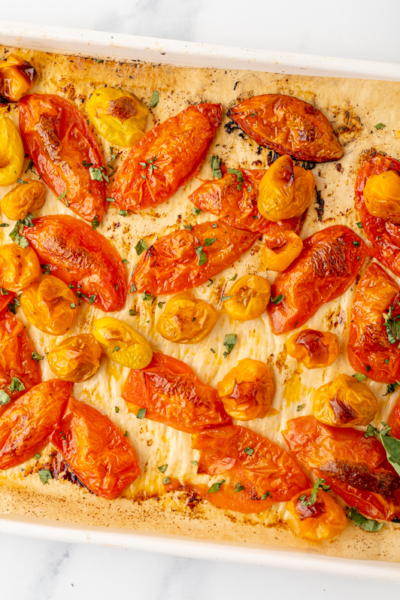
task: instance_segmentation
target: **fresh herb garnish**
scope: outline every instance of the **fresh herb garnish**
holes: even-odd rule
[[[386,125],[382,123],[379,123],[375,125],[375,128],[378,130],[382,129],[386,127]]]
[[[108,202],[115,202],[115,198],[111,197],[107,197],[106,200]]]
[[[147,301],[154,297],[148,292],[143,292],[142,297],[143,300],[146,301]]]
[[[26,237],[23,236],[24,227],[30,228],[35,226],[32,220],[33,216],[30,212],[28,215],[22,220],[18,220],[15,225],[12,231],[10,232],[9,237],[22,248],[25,248],[29,246],[29,243]]]
[[[217,238],[205,238],[204,243],[205,247],[210,246],[217,241]]]
[[[100,225],[100,223],[98,219],[98,215],[95,215],[92,221],[91,222],[92,230],[95,231]]]
[[[135,247],[136,252],[139,257],[143,252],[147,250],[148,248],[146,244],[143,239],[140,239],[137,243]]]
[[[206,286],[209,287],[213,284],[213,280],[212,279],[208,279],[208,280],[210,283]]]
[[[396,390],[399,385],[400,387],[400,382],[396,381],[395,383],[391,383],[387,385],[386,393],[382,395],[385,396],[392,393]]]
[[[113,352],[117,352],[121,349],[120,348],[119,346],[115,346],[113,350],[112,349],[112,354]]]
[[[356,380],[360,382],[361,382],[368,378],[367,377],[365,374],[356,373],[352,375]]]
[[[47,484],[48,480],[52,479],[53,478],[50,470],[48,469],[40,469],[38,472],[39,477],[42,484]]]
[[[357,222],[356,224],[359,229],[362,229],[363,227],[363,226],[362,222]]]
[[[234,492],[237,493],[243,490],[245,490],[245,488],[242,484],[241,486],[241,482],[237,482],[234,487]]]
[[[89,170],[90,176],[92,180],[103,182],[102,181],[109,183],[109,178],[105,171],[106,171],[105,167],[96,168],[90,165]]]
[[[254,449],[250,447],[246,447],[244,450],[244,452],[250,456],[254,453]]]
[[[309,506],[314,505],[317,499],[317,495],[320,488],[325,491],[330,491],[330,486],[326,484],[326,480],[318,477],[312,489],[311,495],[309,500],[306,500],[306,496],[304,493],[299,499],[303,506]]]
[[[207,256],[203,250],[203,246],[197,246],[196,248],[195,246],[195,251],[199,258],[199,266],[200,266],[204,265],[207,261]]]
[[[166,464],[159,466],[158,469],[161,473],[165,473],[166,470],[168,466],[168,464]]]
[[[364,516],[360,514],[357,508],[354,507],[349,510],[348,516],[355,524],[365,531],[370,532],[378,532],[382,528],[384,524],[373,520],[365,518]]]
[[[183,226],[186,230],[190,231],[192,230],[192,226],[190,225],[183,225]]]
[[[71,309],[76,309],[76,304],[75,303],[71,303],[70,305]]]
[[[38,364],[40,360],[44,360],[44,356],[39,355],[36,351],[33,351],[31,354],[31,359],[37,362],[37,364]]]
[[[283,300],[284,299],[284,295],[279,295],[274,298],[271,297],[270,300],[270,302],[276,305],[280,304]]]
[[[157,91],[153,91],[150,103],[150,108],[153,108],[158,104],[159,100],[159,92]]]
[[[272,495],[270,491],[268,492],[263,494],[260,499],[263,500],[267,499],[268,497],[272,497]]]
[[[134,310],[135,309],[129,309],[129,315],[134,316],[138,315],[137,314]]]
[[[229,281],[235,281],[237,279],[238,275],[236,274],[231,278],[230,277]]]
[[[192,213],[195,215],[199,215],[202,211],[202,210],[195,207],[192,207]]]
[[[158,306],[161,310],[162,308],[162,306],[167,302],[163,302],[162,301],[158,302]]]
[[[212,222],[212,228],[218,228],[218,224],[214,222],[213,224]]]
[[[28,184],[28,181],[24,181],[23,179],[19,178],[17,179],[17,183],[21,185]]]
[[[209,489],[207,493],[216,493],[218,492],[225,481],[224,479],[214,483]]]
[[[231,174],[235,174],[237,177],[238,186],[237,184],[237,190],[240,191],[242,190],[242,186],[244,181],[243,175],[241,171],[236,169],[232,169],[228,168],[228,173]]]
[[[128,211],[126,210],[119,209],[121,210],[119,210],[119,215],[121,216],[125,216],[125,218],[128,214]]]
[[[220,158],[216,155],[215,155],[210,158],[210,163],[212,172],[212,176],[218,179],[222,179],[222,174],[220,166],[221,162]]]
[[[225,358],[230,354],[234,347],[236,343],[237,339],[237,335],[235,334],[228,334],[224,336],[224,341],[223,343],[227,350],[222,354]]]
[[[198,461],[194,460],[190,462],[192,463],[191,464],[195,465],[193,466],[198,466]]]
[[[221,302],[224,302],[230,299],[231,297],[232,299],[232,295],[227,295],[229,296],[224,296],[221,298]]]
[[[41,458],[41,454],[40,453],[36,453],[34,456],[35,459],[38,460]]]
[[[6,288],[1,288],[1,295],[9,295],[9,294],[8,290],[4,289]]]
[[[25,387],[21,380],[17,377],[15,375],[12,379],[11,383],[8,387],[8,389],[12,392],[17,392],[25,390]]]
[[[147,408],[142,408],[138,410],[137,417],[138,419],[142,419],[145,418]]]
[[[297,405],[297,412],[303,409],[305,405],[306,404],[299,404],[301,405]]]
[[[170,478],[169,477],[165,477],[164,479],[163,477],[163,484],[166,485],[170,484],[171,482]]]
[[[108,162],[107,163],[108,168],[112,171],[110,172],[109,173],[109,177],[112,177],[113,176],[115,172],[115,168],[114,167],[111,163],[115,161],[121,153],[121,152],[114,153],[114,151],[113,147],[110,147],[109,150],[110,154],[110,158]]]
[[[88,302],[89,304],[93,304],[96,300],[97,296],[98,295],[94,294],[92,295],[88,298]]]
[[[51,265],[47,264],[41,264],[42,273],[45,274],[50,274],[51,272]]]
[[[11,402],[11,400],[10,396],[6,393],[4,389],[0,389],[0,406],[2,406]]]
[[[392,303],[389,308],[387,313],[383,313],[384,323],[389,343],[394,344],[400,340],[400,322],[397,316],[395,319],[393,316],[393,312],[394,308]]]
[[[115,406],[115,412],[118,413],[119,413],[120,410],[118,406]]]
[[[132,283],[130,290],[131,293],[133,293],[137,291],[137,289],[135,283]]]

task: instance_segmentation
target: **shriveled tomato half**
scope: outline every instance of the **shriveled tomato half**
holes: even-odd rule
[[[391,411],[387,420],[387,425],[391,428],[390,435],[400,440],[400,396],[396,402]]]
[[[84,117],[71,102],[59,96],[47,94],[31,94],[22,98],[19,104],[19,114],[20,130],[27,150],[39,174],[55,195],[80,216],[89,222],[96,217],[100,222],[106,209],[107,185],[107,175],[106,166],[95,137],[88,126]]]
[[[133,147],[116,175],[113,187],[113,195],[119,208],[127,210],[139,210],[160,204],[172,197],[175,192],[193,176],[205,158],[219,124],[222,112],[221,104],[200,104],[195,106],[190,106],[175,116],[168,119],[145,134],[137,144]]]
[[[0,417],[0,469],[6,469],[14,467],[31,458],[46,445],[52,432],[59,424],[68,401],[72,387],[71,383],[55,379],[40,383],[21,396],[7,407]]]
[[[246,251],[250,248],[257,238],[258,234],[234,228],[217,220],[216,226],[211,221],[194,226],[191,230],[184,229],[170,233],[156,241],[143,255],[139,261],[132,279],[131,284],[135,284],[138,292],[148,292],[153,295],[162,294],[171,294],[191,289],[202,284],[231,265]]]
[[[176,429],[190,433],[197,432],[207,428],[225,425],[231,423],[231,419],[226,413],[222,402],[215,389],[203,383],[186,363],[157,351],[153,356],[152,362],[146,368],[139,370],[131,370],[123,386],[122,395],[127,404],[129,412],[137,413],[140,408],[145,409],[145,418],[164,423]]]
[[[52,215],[33,220],[34,226],[24,229],[24,235],[38,255],[41,264],[49,265],[50,273],[70,285],[71,289],[81,298],[106,312],[117,311],[123,307],[127,295],[126,274],[125,268],[119,253],[111,242],[84,222],[66,215]]]
[[[51,441],[83,484],[96,494],[107,499],[114,499],[139,476],[140,470],[135,453],[128,440],[107,416],[103,415],[94,408],[71,397],[61,421],[55,429],[51,437]]]
[[[13,304],[14,300],[15,294],[7,290],[5,291],[9,293],[4,294],[0,294],[0,317],[4,311],[6,311],[7,308],[10,303]]]
[[[302,252],[286,271],[278,275],[272,287],[272,298],[284,297],[278,304],[269,303],[268,310],[271,319],[273,332],[277,334],[284,333],[302,325],[325,303],[335,299],[346,291],[354,281],[365,260],[368,250],[364,242],[348,227],[340,225],[334,225],[314,234],[304,241]]]
[[[281,154],[287,154],[299,160],[318,162],[332,161],[340,159],[344,154],[330,123],[323,113],[306,102],[289,96],[277,94],[267,94],[253,97],[243,101],[231,108],[228,114],[239,126],[246,133],[260,145],[266,146]]]
[[[349,428],[344,429],[324,425],[311,416],[290,420],[287,424],[288,429],[282,433],[292,453],[301,466],[312,471],[319,477],[324,478],[334,491],[351,507],[355,507],[365,516],[373,519],[390,520],[400,515],[400,478],[387,460],[384,446],[374,437],[365,437],[364,432]]]
[[[204,473],[214,476],[222,476],[219,480],[226,479],[214,493],[212,486],[206,498],[214,505],[220,508],[238,511],[244,513],[258,513],[268,509],[274,503],[289,500],[296,494],[310,486],[308,479],[287,452],[266,438],[249,429],[239,426],[231,425],[205,431],[193,436],[192,447],[200,451],[198,473]]]

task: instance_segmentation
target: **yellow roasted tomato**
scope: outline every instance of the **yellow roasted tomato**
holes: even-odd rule
[[[319,421],[325,424],[338,427],[346,427],[365,426],[369,424],[374,418],[378,408],[377,399],[367,385],[348,375],[340,374],[333,380],[317,389],[314,396],[313,409],[313,415]]]
[[[13,243],[0,246],[0,287],[13,292],[17,292],[25,288],[38,278],[41,273],[40,264],[36,254],[30,246],[23,248]]]
[[[292,335],[286,342],[285,345],[287,353],[293,358],[295,358],[303,363],[305,367],[309,369],[326,367],[332,364],[340,354],[340,349],[338,339],[336,335],[329,332],[323,332],[311,329],[304,329]]]
[[[273,378],[268,366],[263,362],[251,359],[245,359],[239,361],[236,367],[230,370],[217,385],[217,391],[224,405],[225,411],[234,418],[243,421],[248,421],[257,418],[261,418],[265,417],[271,406],[275,392],[275,386]]]
[[[267,171],[261,180],[259,188],[258,205],[259,212],[267,219],[275,222],[296,217],[300,217],[312,202],[314,194],[315,182],[312,172],[293,165],[293,161],[290,156],[284,155],[274,162]]]
[[[267,269],[280,272],[285,270],[301,253],[303,246],[302,239],[294,232],[289,230],[281,233],[271,242],[265,245],[262,252],[262,264],[266,270]],[[271,243],[274,247],[269,247]]]
[[[36,71],[32,65],[27,61],[12,53],[8,55],[7,60],[0,62],[0,95],[2,96],[11,102],[18,102],[22,97],[28,93],[32,86],[36,75]]]
[[[91,122],[99,133],[109,142],[116,145],[124,147],[131,147],[143,136],[146,125],[149,112],[148,108],[143,104],[132,94],[119,88],[113,88],[107,87],[95,90],[88,101],[87,108]]]
[[[370,176],[367,180],[363,193],[364,202],[367,210],[371,215],[390,221],[395,224],[400,224],[400,177],[396,170],[388,170],[379,174]]]
[[[16,183],[22,171],[24,160],[24,149],[22,140],[19,132],[14,122],[7,113],[7,108],[0,108],[0,186],[7,186]]]
[[[22,309],[27,320],[38,329],[43,332],[48,334],[57,336],[65,334],[71,327],[77,312],[77,300],[71,289],[61,280],[51,275],[47,275],[39,282],[31,284],[21,295],[20,300]]]
[[[57,377],[62,380],[72,382],[81,382],[86,380],[93,376],[99,369],[101,361],[102,350],[100,345],[92,334],[81,334],[64,339],[57,347],[50,351],[47,357],[50,368]]]
[[[196,299],[191,292],[182,292],[169,299],[163,313],[157,321],[156,328],[160,335],[169,341],[180,343],[192,344],[197,343],[206,337],[211,331],[217,322],[218,314],[215,308],[210,304],[200,299]]]
[[[243,321],[255,319],[261,316],[265,311],[270,299],[271,293],[271,287],[268,281],[263,277],[256,275],[248,275],[241,278],[235,282],[227,293],[228,299],[224,301],[224,307],[229,316],[236,320]]]
[[[45,186],[41,181],[35,180],[23,180],[23,183],[20,183],[6,194],[1,201],[1,209],[8,218],[12,220],[24,220],[28,213],[39,209],[44,205],[46,190]]]
[[[95,321],[93,334],[103,350],[111,360],[123,366],[133,369],[141,369],[147,366],[152,360],[153,352],[149,342],[131,326],[121,320],[111,317],[104,317]]]
[[[347,524],[347,518],[343,509],[330,494],[319,488],[316,497],[313,489],[309,489],[297,494],[287,505],[287,510],[289,514],[287,521],[289,526],[295,535],[307,540],[317,542],[331,539],[338,535],[343,531]]]

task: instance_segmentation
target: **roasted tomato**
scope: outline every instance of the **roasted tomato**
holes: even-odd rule
[[[147,368],[140,370],[131,370],[122,388],[122,396],[126,402],[129,411],[137,414],[139,409],[145,409],[145,418],[164,423],[174,428],[185,432],[192,433],[211,427],[225,425],[231,422],[215,389],[201,382],[190,367],[181,361],[158,352],[153,355],[152,361]]]
[[[340,427],[344,427],[367,426],[374,418],[378,409],[377,399],[367,385],[348,375],[340,374],[333,380],[317,389],[314,396],[313,411],[314,417],[319,421],[328,425]]]
[[[346,291],[354,281],[364,262],[368,250],[363,241],[348,227],[340,225],[334,225],[314,234],[304,241],[302,253],[284,273],[278,275],[272,287],[272,297],[284,297],[278,304],[270,303],[268,309],[274,334],[284,333],[302,325],[325,303],[335,299]]]
[[[152,359],[153,353],[152,349],[148,341],[132,327],[126,323],[118,319],[111,317],[105,317],[95,321],[93,333],[96,339],[107,356],[113,361],[126,367],[133,369],[141,369],[148,366]]]
[[[11,292],[8,292],[8,290],[3,290],[3,292],[0,291],[0,317],[2,317],[9,304],[15,305],[14,304],[14,300],[15,294]]]
[[[301,466],[314,472],[317,476],[325,479],[327,484],[351,507],[355,507],[364,515],[372,519],[391,520],[400,514],[400,478],[387,460],[384,446],[374,437],[365,437],[362,431],[332,427],[322,424],[310,415],[292,420],[287,423],[288,429],[282,433],[292,453]]]
[[[224,481],[215,493],[211,487],[206,499],[219,508],[238,511],[244,513],[258,513],[268,509],[274,503],[289,500],[297,493],[310,486],[309,481],[287,452],[266,438],[245,427],[231,425],[201,432],[193,437],[192,447],[200,451],[198,473],[214,476],[226,476],[230,481]]]
[[[8,218],[15,221],[25,219],[29,212],[32,212],[41,208],[45,202],[46,189],[43,183],[37,180],[23,180],[23,183],[20,183],[3,197],[1,201],[1,209]]]
[[[86,334],[82,333],[62,340],[59,345],[49,352],[47,357],[49,365],[53,373],[61,380],[73,382],[81,382],[86,380],[93,376],[99,369],[101,361],[102,350],[100,345],[92,334]]]
[[[115,177],[113,188],[113,195],[119,208],[127,210],[138,210],[155,206],[164,202],[173,196],[177,190],[189,180],[199,168],[205,157],[211,144],[221,118],[221,104],[200,104],[195,106],[191,106],[147,132],[142,138],[132,149]]]
[[[148,292],[153,295],[170,294],[189,290],[202,284],[234,263],[244,252],[248,250],[259,235],[220,224],[213,229],[211,221],[194,226],[191,231],[184,229],[163,236],[150,247],[139,261],[132,279],[131,283],[135,285],[138,292]]]
[[[47,274],[41,281],[31,284],[28,288],[24,290],[20,298],[21,306],[27,320],[38,329],[45,333],[56,336],[65,334],[71,328],[77,312],[77,308],[76,299],[71,289],[62,281],[56,277]]]
[[[342,508],[330,494],[322,490],[318,490],[316,501],[311,505],[311,500],[312,488],[297,494],[287,505],[287,509],[291,516],[287,521],[293,533],[304,539],[317,542],[332,539],[341,533],[347,525],[347,516]]]
[[[22,140],[19,131],[11,118],[7,114],[7,108],[0,106],[0,186],[8,186],[16,183],[22,172],[24,161],[24,149]]]
[[[199,342],[205,338],[211,331],[215,325],[218,319],[218,314],[215,308],[210,304],[200,299],[195,298],[191,292],[183,292],[170,299],[167,303],[164,311],[158,320],[156,326],[158,333],[167,340],[178,343],[194,344]]]
[[[105,87],[94,91],[91,96],[87,104],[87,109],[90,120],[100,135],[112,144],[124,147],[132,147],[143,135],[147,122],[149,111],[147,107],[142,103],[131,93],[120,88]]]
[[[263,362],[251,359],[245,359],[239,361],[236,367],[230,370],[217,385],[217,391],[224,405],[226,412],[233,418],[243,421],[248,421],[257,418],[264,418],[267,414],[271,406],[276,390],[274,381],[268,366]]]
[[[400,225],[400,177],[397,171],[389,170],[376,175],[373,175],[367,179],[363,193],[363,198],[367,211],[372,215],[391,222],[397,225]]]
[[[81,217],[88,221],[101,221],[106,208],[107,186],[108,178],[105,163],[96,140],[85,119],[72,103],[60,96],[44,94],[33,94],[24,97],[20,102],[19,107],[20,129],[28,152],[32,159],[39,174],[55,195]]]
[[[0,95],[10,102],[18,102],[22,97],[28,93],[32,86],[36,75],[36,71],[30,63],[12,53],[8,55],[7,60],[0,62]]]
[[[396,438],[396,439],[400,439],[400,396],[396,402],[391,411],[387,420],[387,425],[391,428],[390,435]]]
[[[241,321],[245,321],[255,319],[261,316],[265,311],[270,300],[271,292],[271,287],[268,281],[263,277],[256,275],[246,275],[235,282],[231,287],[227,293],[228,299],[224,301],[224,307],[229,316],[233,319]]]
[[[67,403],[73,384],[55,379],[38,384],[7,407],[0,417],[0,470],[12,468],[30,459],[46,445],[54,428],[58,427]]]
[[[303,240],[293,231],[288,230],[277,234],[271,239],[267,239],[266,244],[263,249],[262,254],[262,264],[265,269],[281,272],[287,269],[292,262],[299,256],[303,248]]]
[[[50,265],[51,273],[64,281],[81,298],[106,312],[117,311],[121,310],[125,302],[127,292],[125,267],[117,250],[109,240],[91,228],[88,224],[67,215],[59,215],[42,217],[34,220],[34,227],[24,229],[24,234],[38,255],[41,263]]]
[[[373,263],[366,270],[358,285],[354,298],[352,309],[349,339],[347,351],[350,364],[358,372],[364,374],[371,379],[378,382],[393,383],[400,379],[400,349],[398,348],[400,340],[400,333],[397,319],[400,314],[400,308],[398,303],[400,300],[399,287],[380,265]]]
[[[323,113],[306,102],[289,96],[277,94],[266,94],[248,99],[231,108],[228,114],[239,126],[246,133],[260,145],[266,146],[281,154],[288,154],[296,159],[317,162],[334,161],[342,158],[343,152],[330,123]]]
[[[14,243],[0,246],[0,287],[4,288],[11,291],[16,292],[25,288],[38,278],[41,273],[39,261],[35,253],[31,247],[23,248]]]
[[[101,414],[94,408],[71,397],[61,421],[54,429],[51,440],[83,484],[98,496],[111,500],[119,496],[141,473],[135,453],[127,439],[108,417]]]
[[[305,367],[309,369],[326,367],[332,364],[340,354],[340,350],[337,336],[329,332],[323,332],[310,329],[305,329],[294,334],[286,341],[285,345],[287,353],[293,358],[295,358],[303,363]]]

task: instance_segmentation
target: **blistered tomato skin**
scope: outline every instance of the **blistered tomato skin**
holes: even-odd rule
[[[149,342],[131,326],[121,320],[111,317],[104,317],[94,322],[93,334],[99,344],[108,357],[113,361],[126,367],[133,369],[141,369],[146,367],[152,360],[153,352]]]
[[[290,265],[300,254],[303,248],[303,241],[295,232],[290,230],[279,233],[272,238],[266,240],[266,244],[263,249],[262,254],[262,264],[265,269],[281,272],[287,269]]]
[[[316,501],[313,505],[307,506],[301,502],[310,502],[312,488],[299,493],[287,504],[286,508],[290,515],[287,521],[294,534],[309,541],[319,542],[332,539],[341,533],[345,528],[347,524],[347,516],[343,509],[330,494],[320,489],[318,492]]]
[[[20,133],[13,121],[7,114],[7,109],[0,106],[0,186],[8,186],[16,183],[22,172],[24,161],[24,148]]]
[[[30,459],[48,443],[50,435],[59,424],[63,413],[67,405],[69,396],[72,388],[72,384],[55,379],[38,384],[9,405],[0,417],[0,470],[7,469],[17,466]]]
[[[400,478],[387,460],[383,445],[374,437],[365,437],[364,432],[349,428],[331,427],[319,422],[312,415],[287,421],[287,430],[282,432],[292,454],[301,467],[312,471],[317,477],[324,478],[333,491],[337,494],[351,507],[355,507],[367,518],[389,521],[400,515]]]
[[[0,62],[0,96],[1,96],[10,102],[18,102],[22,97],[28,93],[32,86],[36,75],[36,71],[30,63],[12,53],[8,55],[8,56],[6,61]]]
[[[257,418],[264,418],[267,414],[271,406],[276,390],[274,381],[268,366],[265,363],[251,359],[245,359],[239,361],[236,367],[230,370],[217,385],[217,391],[224,405],[226,412],[233,418],[243,421],[248,421]]]
[[[107,416],[102,415],[94,408],[71,397],[61,421],[52,433],[51,441],[85,486],[97,495],[109,500],[116,499],[140,474],[140,470],[136,456],[128,440]]]
[[[285,345],[287,353],[292,357],[302,362],[307,369],[320,368],[330,366],[340,354],[340,349],[337,335],[327,332],[323,332],[310,329],[305,329],[294,334],[286,341]]]
[[[195,344],[204,339],[212,330],[218,319],[218,314],[215,308],[210,304],[200,299],[195,298],[191,292],[182,292],[168,300],[163,313],[158,320],[156,326],[158,333],[165,339],[176,343]]]
[[[400,396],[396,401],[396,402],[391,411],[387,420],[387,425],[391,428],[390,435],[400,440]]]
[[[244,321],[255,319],[261,316],[265,311],[269,302],[271,294],[271,287],[268,281],[263,277],[256,275],[247,275],[234,282],[227,292],[228,299],[223,303],[225,310],[230,317],[235,320]]]
[[[373,175],[367,179],[363,194],[363,199],[368,212],[372,215],[380,218],[384,220],[388,220],[397,225],[400,225],[400,176],[395,170],[389,170],[376,175]]]
[[[60,379],[64,381],[77,382],[81,382],[86,380],[93,376],[98,370],[100,366],[102,353],[101,347],[93,335],[81,333],[63,340],[53,349],[48,353],[47,358],[50,368],[55,375]]]
[[[257,238],[258,234],[223,225],[213,228],[211,221],[194,226],[190,231],[184,229],[165,235],[158,240],[142,254],[131,281],[135,285],[138,292],[148,292],[153,295],[166,294],[172,294],[192,289],[206,282],[232,264],[246,251],[250,248]],[[205,246],[205,239],[216,239],[211,245]]]
[[[319,307],[343,294],[351,286],[363,264],[368,251],[363,241],[348,227],[340,225],[334,225],[314,234],[303,241],[303,250],[299,256],[284,273],[279,274],[272,287],[272,296],[276,298],[282,295],[284,299],[278,304],[269,303],[268,310],[274,334],[284,333],[302,325],[315,314]]]
[[[119,208],[126,210],[139,210],[161,204],[173,196],[175,192],[193,176],[204,160],[220,122],[222,110],[220,104],[200,104],[195,106],[191,106],[147,132],[130,152],[116,175],[113,187],[113,195]]]
[[[106,166],[96,140],[85,119],[72,103],[59,96],[47,94],[30,94],[21,100],[19,106],[20,129],[27,150],[44,182],[63,203],[85,220],[91,221],[96,217],[100,222],[106,209],[107,181],[101,174],[107,175]]]
[[[0,246],[0,287],[4,288],[13,292],[17,292],[27,287],[40,276],[41,272],[39,261],[34,251],[30,246],[23,248],[13,243]]]
[[[231,423],[231,418],[227,415],[215,389],[203,383],[195,374],[191,368],[182,361],[156,351],[149,366],[141,370],[131,370],[122,388],[122,396],[128,407],[128,411],[137,414],[140,408],[146,409],[145,418],[164,423],[173,428],[189,433],[194,433],[207,428],[225,425]]]
[[[34,220],[34,227],[24,228],[24,234],[39,257],[40,263],[50,265],[51,273],[69,285],[72,291],[81,299],[106,312],[118,311],[123,308],[127,294],[126,273],[125,267],[119,254],[114,245],[109,240],[82,221],[66,215],[55,215],[42,217]]]
[[[32,213],[36,210],[42,208],[45,202],[46,189],[43,183],[37,180],[24,180],[22,184],[20,183],[3,197],[1,201],[1,209],[8,218],[12,220],[23,220],[27,216],[29,212]]]

